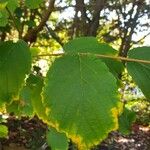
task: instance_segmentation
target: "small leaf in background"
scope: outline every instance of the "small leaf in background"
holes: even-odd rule
[[[9,2],[5,1],[1,0],[0,3],[0,11],[5,9],[8,3]]]
[[[32,92],[30,88],[26,86],[24,87],[23,88],[20,92],[20,98],[19,99],[21,104],[20,105],[21,114],[26,116],[33,117],[34,116],[32,103],[31,96],[31,92]]]
[[[49,110],[47,113],[49,119],[49,123],[56,127],[59,131],[63,131],[76,143],[80,146],[86,148],[98,143],[107,137],[109,132],[118,128],[118,110],[119,100],[117,87],[115,78],[109,71],[108,67],[99,59],[97,59],[93,56],[82,56],[78,55],[68,56],[69,55],[59,58],[55,59],[55,61],[50,68],[46,78],[44,90],[43,95],[43,103]]]
[[[0,27],[5,27],[7,25],[8,21],[9,15],[6,9],[7,6],[7,10],[8,8],[10,12],[13,13],[17,7],[18,5],[18,0],[4,0],[0,2]]]
[[[39,53],[40,51],[41,50],[35,47],[31,47],[30,50],[32,58],[33,57],[37,56]]]
[[[20,19],[23,15],[23,10],[19,7],[17,7],[15,11],[15,14],[18,19]],[[21,23],[21,22],[20,21],[20,23]]]
[[[7,138],[8,134],[8,130],[7,126],[3,125],[0,125],[0,138]]]
[[[43,78],[37,75],[30,74],[26,81],[26,86],[25,86],[21,89],[19,99],[15,101],[14,100],[11,104],[7,104],[6,106],[8,114],[12,112],[16,114],[14,115],[21,116],[26,116],[33,117],[35,114],[41,119],[45,122],[48,120],[46,115],[44,106],[43,106],[41,94],[43,86]]]
[[[25,0],[25,4],[28,8],[33,9],[35,9],[39,7],[39,5],[44,1],[42,0]]]
[[[149,101],[150,99],[150,64],[141,63],[133,62],[127,62],[127,69],[129,73],[132,77],[135,82],[139,87],[147,98]],[[150,62],[150,47],[140,47],[129,51],[128,56],[130,58],[138,59],[149,60]]]
[[[19,5],[19,1],[17,0],[6,0],[8,1],[7,7],[10,11],[12,14],[18,6]]]
[[[51,150],[68,150],[68,139],[64,133],[60,133],[56,131],[57,130],[53,128],[49,128],[49,131],[47,131],[46,137],[48,145],[51,147]]]
[[[21,115],[20,105],[20,101],[15,100],[17,101],[13,101],[9,104],[6,104],[6,109],[7,113],[13,113],[17,116],[20,117]]]
[[[6,107],[7,113],[13,113],[17,116],[19,117],[24,116],[33,117],[34,115],[32,103],[31,98],[31,89],[29,87],[25,86],[21,89],[20,93],[19,98],[20,99],[12,101],[10,104],[6,104]]]
[[[28,25],[29,28],[35,27],[36,25],[36,23],[32,20],[28,20],[30,21],[26,21],[25,24]]]
[[[121,133],[126,135],[130,134],[131,128],[132,125],[136,118],[136,116],[135,112],[132,111],[126,108],[125,108],[123,112],[119,118],[119,132],[121,132]]]
[[[1,42],[0,47],[0,88],[0,103],[10,102],[11,100],[18,99],[19,95],[19,91],[20,91],[24,83],[24,80],[27,74],[29,73],[31,65],[31,55],[28,47],[26,43],[22,41],[18,41],[17,43],[13,43],[12,41],[7,41],[9,42]]]
[[[42,100],[41,94],[44,83],[42,82],[44,82],[42,77],[38,75],[36,75],[30,74],[29,78],[27,80],[27,86],[30,87],[31,91],[31,99],[34,112],[38,115],[37,116],[45,122],[47,122],[48,119],[45,112],[46,110],[46,108],[45,108],[43,103]]]
[[[8,18],[9,16],[6,10],[4,9],[5,10],[0,10],[0,27],[5,27],[6,26],[8,22]]]

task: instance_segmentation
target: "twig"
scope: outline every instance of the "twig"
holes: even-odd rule
[[[147,33],[147,34],[142,37],[142,38],[137,41],[132,42],[135,44],[136,44],[140,42],[146,38],[146,37],[150,35],[150,32]]]
[[[55,32],[56,31],[53,31],[51,27],[49,27],[47,23],[45,25],[47,30],[48,30],[49,33],[56,42],[58,42],[62,47],[63,45],[63,44],[60,38]]]
[[[15,21],[16,20],[14,16],[13,16],[11,12],[6,5],[6,9],[8,13],[11,18],[11,20],[12,20],[14,25],[18,32],[19,34],[20,32],[20,31]]]
[[[47,9],[45,9],[42,15],[41,22],[40,20],[39,25],[34,28],[30,29],[28,29],[28,30],[24,37],[23,36],[24,41],[32,43],[36,41],[37,37],[37,34],[42,30],[49,18],[54,8],[54,6],[55,0],[51,0],[47,1],[49,2],[49,7],[48,5]]]
[[[92,55],[98,58],[106,58],[116,60],[120,60],[128,62],[134,62],[141,63],[150,64],[150,61],[148,60],[137,59],[131,58],[122,57],[116,56],[106,55],[98,54],[84,53],[78,53],[78,55],[84,56],[88,56]],[[49,57],[53,57],[54,55],[54,57],[58,56],[69,55],[73,55],[75,54],[63,53],[55,53],[57,54],[54,53],[52,54],[43,54],[35,56],[33,57],[44,57],[48,56]]]

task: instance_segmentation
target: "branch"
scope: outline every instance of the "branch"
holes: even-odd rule
[[[79,30],[79,34],[80,32],[85,36],[87,36],[89,25],[87,24],[91,21],[90,20],[87,15],[86,10],[87,12],[86,7],[86,5],[84,1],[85,0],[76,0],[76,11],[75,20],[76,34]],[[78,14],[77,16],[78,12],[81,12],[81,17],[82,18],[78,17]]]
[[[86,10],[86,6],[84,0],[76,0],[76,7],[77,11],[80,11],[81,12],[81,16],[84,23],[86,23],[87,19],[89,22],[89,18],[87,16]]]
[[[106,4],[106,0],[95,0],[97,1],[93,2],[94,3],[93,8],[92,6],[94,13],[93,11],[93,16],[91,22],[90,23],[90,27],[88,35],[92,36],[96,36],[97,35],[97,31],[99,26],[100,13],[104,8]]]
[[[46,23],[49,18],[49,17],[51,14],[53,10],[54,6],[55,0],[49,0],[49,5],[47,9],[43,14],[42,16],[43,16],[39,25],[34,29],[36,32],[40,32],[42,30]]]
[[[133,4],[131,8],[127,13],[122,11],[121,10],[122,6],[120,4],[120,12],[123,17],[124,15],[124,21],[123,34],[121,33],[123,36],[122,38],[121,36],[121,44],[119,50],[119,56],[121,56],[126,57],[129,49],[131,48],[133,41],[132,43],[132,38],[133,34],[135,31],[135,29],[138,23],[137,22],[137,21],[139,17],[139,11],[140,13],[139,8],[140,10],[139,5],[136,12],[133,18],[132,16],[134,11],[135,5],[136,7],[135,2],[135,0],[132,2]],[[125,22],[125,18],[128,16],[126,15],[129,15],[129,19],[126,21]],[[130,31],[127,30],[130,28]],[[126,3],[125,4],[126,6]]]
[[[122,57],[107,55],[98,54],[84,53],[78,53],[78,55],[83,56],[90,56],[90,55],[94,56],[98,58],[106,58],[115,60],[119,60],[129,62],[135,62],[139,63],[150,64],[150,61],[148,60],[137,59],[131,58]],[[67,55],[74,55],[76,54],[64,53],[54,53],[50,54],[43,54],[35,56],[32,57],[44,57],[48,56],[49,57],[53,57]]]
[[[4,41],[6,37],[6,32],[4,31],[0,33],[0,41]]]
[[[62,47],[63,45],[63,44],[59,36],[53,31],[51,27],[49,27],[46,23],[45,25],[48,31],[54,40],[55,39]]]
[[[37,37],[37,35],[43,28],[46,24],[46,23],[48,20],[53,10],[54,6],[55,0],[49,0],[49,6],[48,7],[41,16],[42,16],[41,21],[39,24],[39,25],[32,29],[29,29],[27,33],[24,37],[24,39],[26,42],[30,42],[30,44],[36,41]]]
[[[16,29],[18,31],[19,35],[20,36],[20,30],[17,25],[15,20],[16,20],[15,18],[7,6],[6,6],[6,9],[12,21],[13,21],[14,26]],[[20,37],[19,37],[20,38]]]
[[[140,42],[146,38],[146,37],[150,35],[150,32],[147,33],[147,34],[142,37],[142,38],[137,41],[133,41],[134,44],[136,44]]]
[[[47,30],[54,40],[55,39],[62,47],[63,45],[63,44],[59,36],[53,31],[51,27],[50,28],[46,22],[45,25],[45,26]],[[41,14],[38,12],[37,13],[39,16],[40,17],[42,18]]]

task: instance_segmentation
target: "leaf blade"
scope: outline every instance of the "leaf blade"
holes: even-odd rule
[[[117,88],[116,81],[112,74],[109,71],[106,65],[102,62],[94,57],[85,57],[77,55],[75,56],[64,56],[60,58],[56,59],[49,71],[47,77],[46,85],[44,89],[43,96],[43,100],[45,105],[51,109],[47,113],[49,120],[49,124],[54,127],[59,131],[64,131],[75,142],[84,147],[89,147],[94,144],[99,142],[104,139],[111,130],[115,130],[118,126],[117,119],[118,111],[117,113],[118,105]],[[107,91],[110,95],[103,94]],[[107,122],[106,127],[102,124]],[[105,104],[103,104],[103,100],[106,100]],[[106,85],[104,89],[102,85]],[[107,117],[103,117],[106,115],[107,113]]]
[[[64,50],[65,52],[78,53],[85,53],[98,54],[114,56],[118,55],[118,51],[117,51],[110,46],[104,43],[99,43],[95,37],[79,37],[81,38],[77,38],[73,40],[64,45]],[[122,72],[124,69],[124,67],[121,61],[118,61],[105,58],[98,58],[101,59],[106,64],[110,71],[118,80],[118,77]]]
[[[68,150],[68,140],[65,134],[63,133],[61,133],[57,132],[57,130],[53,128],[49,128],[49,131],[47,131],[46,137],[48,145],[50,146],[52,150]]]
[[[145,96],[150,100],[150,64],[139,63],[133,62],[127,62],[127,69],[129,73],[132,77],[135,82],[139,87],[142,91]],[[132,50],[130,50],[128,54],[129,58],[140,59],[149,60],[150,62],[150,48],[148,47],[138,47],[140,48],[136,48]]]
[[[0,125],[0,138],[6,138],[8,135],[8,130],[7,126],[3,125]]]
[[[22,41],[18,41],[17,43],[14,43],[10,41],[6,42],[1,42],[0,47],[0,73],[0,100],[2,103],[5,102],[9,102],[14,99],[17,99],[19,92],[23,85],[26,74],[28,74],[30,70],[31,64],[31,56],[29,50],[29,49],[26,43]]]
[[[39,7],[39,5],[44,1],[42,0],[25,0],[25,4],[28,8],[33,9],[35,9]]]

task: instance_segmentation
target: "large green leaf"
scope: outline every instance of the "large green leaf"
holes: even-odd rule
[[[49,125],[56,127],[58,131],[62,131],[66,133],[68,137],[81,146],[81,148],[89,147],[94,144],[98,143],[106,137],[109,132],[118,128],[118,122],[117,118],[118,114],[118,93],[117,89],[116,80],[107,67],[102,61],[92,56],[84,56],[78,55],[68,56],[69,55],[57,58],[50,68],[48,72],[44,90],[43,95],[43,99],[45,106],[49,108],[49,111],[46,112],[49,118]]]
[[[65,134],[63,133],[61,133],[57,132],[57,130],[53,128],[49,128],[49,130],[46,135],[47,142],[48,144],[51,148],[51,150],[68,150],[68,140]]]
[[[150,100],[150,64],[139,63],[135,62],[127,62],[127,68],[129,73],[132,77],[133,79],[142,91],[146,97]],[[128,56],[130,58],[140,59],[149,60],[150,62],[150,47],[140,47],[129,51]]]
[[[18,41],[17,43],[14,43],[10,41],[6,42],[1,42],[0,45],[0,99],[1,103],[5,102],[9,102],[13,99],[18,99],[18,93],[20,90],[23,84],[27,73],[29,73],[31,64],[31,57],[29,49],[26,43],[22,41]]]
[[[39,5],[44,1],[42,0],[25,0],[25,5],[31,9],[35,9],[39,7]]]
[[[108,45],[103,43],[99,43],[95,37],[81,37],[73,40],[64,45],[64,51],[67,52],[78,53],[76,52],[85,53],[100,54],[107,55],[116,56],[118,55],[118,51],[117,51]],[[110,70],[115,76],[117,78],[122,72],[124,68],[123,63],[122,65],[121,61],[118,61],[106,58],[101,58],[106,64]]]

